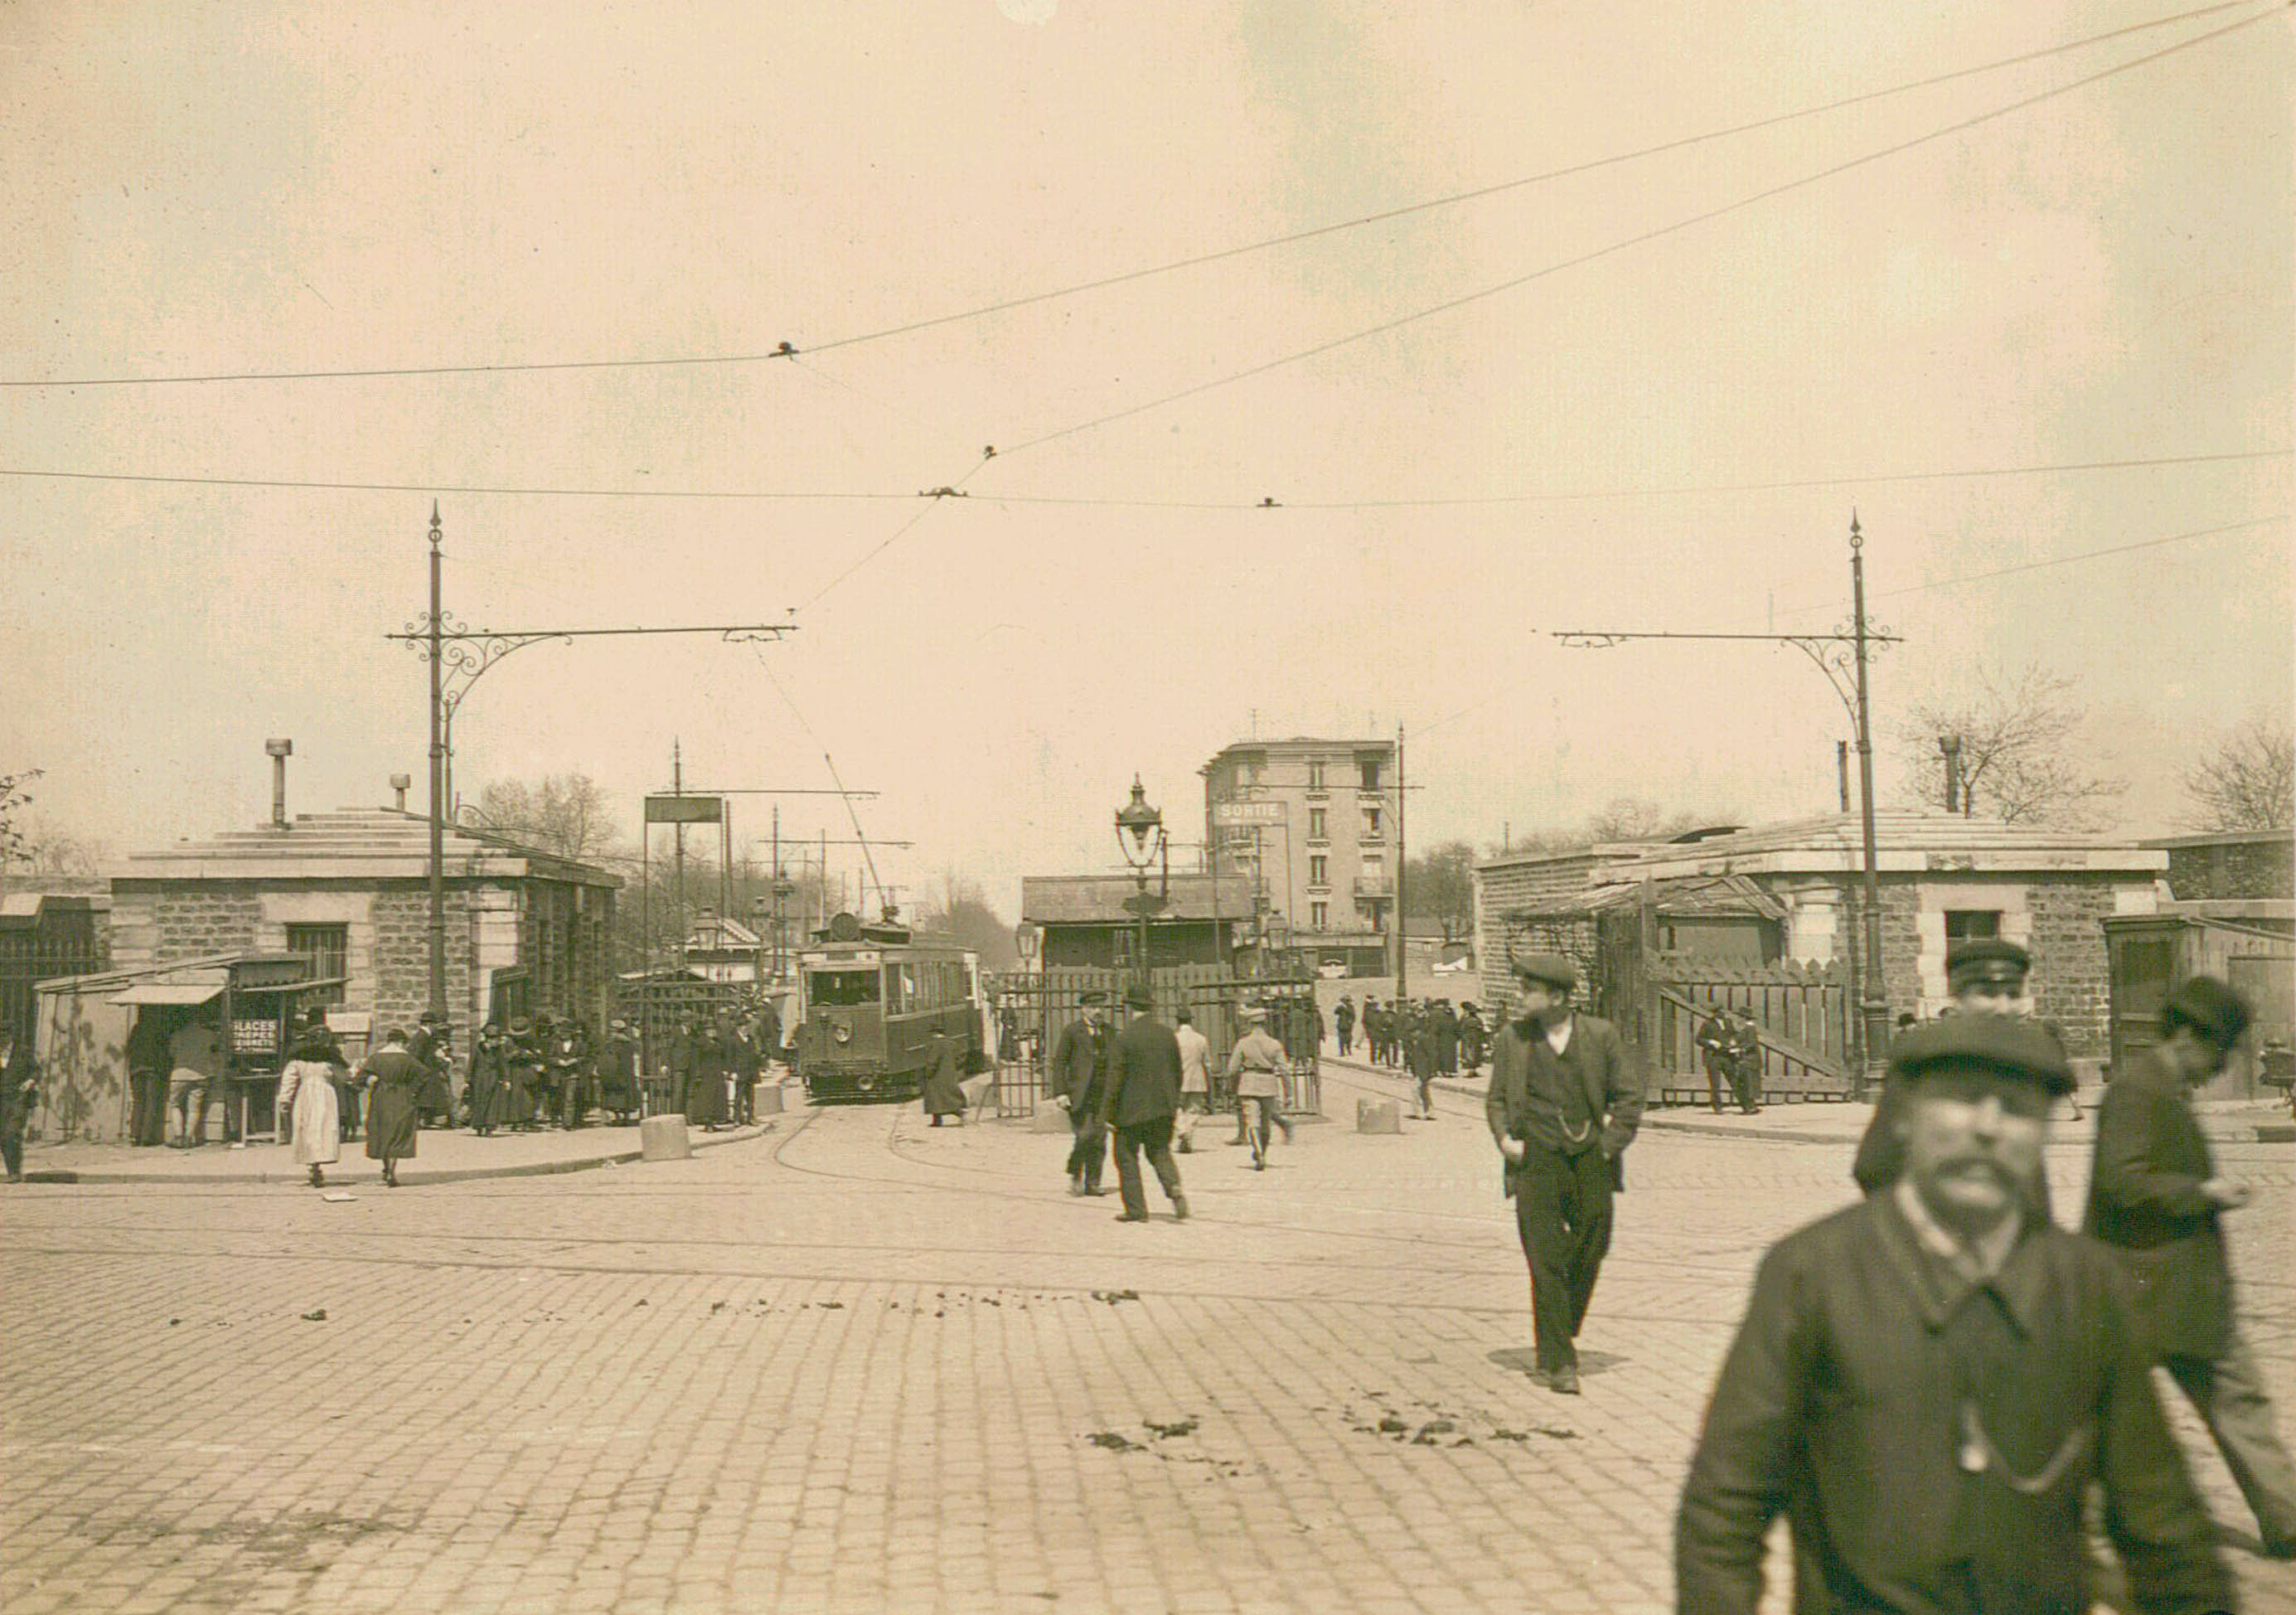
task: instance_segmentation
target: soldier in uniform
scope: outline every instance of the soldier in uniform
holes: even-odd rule
[[[1071,1195],[1102,1195],[1101,1179],[1107,1155],[1106,1128],[1100,1116],[1108,1073],[1110,1036],[1106,1022],[1107,993],[1090,990],[1080,996],[1078,1015],[1064,1026],[1056,1042],[1047,1081],[1050,1096],[1067,1110],[1072,1130],[1072,1147],[1066,1164]]]
[[[1887,1615],[2081,1615],[2093,1603],[2086,1496],[2097,1486],[2130,1595],[2115,1608],[2170,1615],[2234,1610],[2235,1591],[2214,1548],[2214,1532],[2167,1429],[2124,1292],[2103,1250],[2030,1214],[2022,1192],[2046,1145],[2051,1096],[2072,1086],[2062,1052],[2035,1025],[1995,1014],[1960,1014],[1907,1033],[1890,1052],[1905,1164],[1893,1186],[1791,1234],[1761,1260],[1746,1316],[1722,1368],[1680,1503],[1676,1529],[1677,1608],[1709,1615],[1751,1615],[1760,1606],[1767,1532],[1781,1512],[1792,1525],[1796,1609]]]
[[[1576,968],[1561,955],[1539,953],[1514,961],[1519,1016],[1497,1028],[1486,1111],[1488,1126],[1504,1160],[1505,1190],[1515,1201],[1518,1231],[1529,1267],[1536,1340],[1535,1377],[1562,1395],[1579,1393],[1575,1337],[1583,1324],[1612,1228],[1611,1196],[1623,1177],[1620,1159],[1637,1129],[1644,1104],[1643,1087],[1611,1022],[1570,1010]]]

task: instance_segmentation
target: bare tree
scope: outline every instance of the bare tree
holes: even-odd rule
[[[1943,779],[1940,742],[1957,742],[1959,763],[1956,802],[1961,811],[2010,822],[2074,829],[2095,829],[2103,819],[2104,807],[2126,791],[2126,782],[2091,773],[2078,753],[2079,734],[2087,717],[2072,680],[2031,663],[2013,672],[1978,667],[1967,683],[1927,697],[1908,709],[1897,731],[1911,777]],[[1923,791],[1921,798],[1943,801]]]
[[[1668,838],[1717,823],[1728,823],[1731,816],[1714,816],[1685,810],[1669,811],[1648,799],[1627,796],[1614,798],[1586,821],[1583,840],[1593,842],[1632,841]]]
[[[107,845],[74,835],[44,816],[35,816],[19,834],[16,856],[36,874],[89,877],[96,875],[111,855]]]
[[[593,861],[611,850],[617,839],[603,791],[584,773],[547,776],[533,786],[519,781],[490,782],[480,793],[475,810],[480,825],[568,859]]]
[[[1418,914],[1435,917],[1440,924],[1446,943],[1468,937],[1472,926],[1472,871],[1476,855],[1472,843],[1462,840],[1440,843],[1406,861],[1406,889],[1408,899]]]
[[[2219,736],[2184,775],[2184,786],[2195,805],[2186,822],[2197,830],[2255,830],[2284,828],[2296,822],[2296,736],[2287,726],[2258,717]]]
[[[33,800],[27,789],[32,781],[38,779],[44,771],[35,768],[0,775],[0,869],[26,854],[26,834],[22,822],[24,810]]]
[[[996,913],[979,884],[961,880],[951,870],[944,873],[939,889],[924,900],[919,918],[921,930],[936,932],[978,954],[982,969],[991,971],[1009,970],[1018,963],[1018,950],[1012,925]]]

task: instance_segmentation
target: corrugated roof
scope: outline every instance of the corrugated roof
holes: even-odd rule
[[[360,880],[419,878],[428,874],[430,823],[426,816],[374,808],[298,816],[285,830],[267,825],[133,854],[115,872],[119,881],[275,878]],[[594,886],[619,887],[621,878],[603,869],[523,845],[504,835],[450,824],[444,832],[443,870],[448,879],[534,876]]]
[[[1130,923],[1136,918],[1121,906],[1139,889],[1129,875],[1022,877],[1022,922],[1037,924],[1085,924]],[[1165,919],[1208,920],[1218,917],[1241,921],[1250,916],[1252,898],[1250,882],[1236,877],[1215,881],[1206,874],[1176,874],[1170,877],[1168,905],[1159,916]]]

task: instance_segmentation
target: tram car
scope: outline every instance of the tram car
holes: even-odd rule
[[[920,1095],[931,1033],[943,1029],[956,1040],[966,1070],[973,1069],[983,1045],[984,1016],[977,955],[951,943],[915,939],[905,926],[865,923],[850,914],[840,914],[798,954],[798,1023],[792,1038],[797,1069],[809,1098],[816,1101],[909,1100]]]

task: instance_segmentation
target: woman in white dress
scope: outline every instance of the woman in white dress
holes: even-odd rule
[[[309,1168],[311,1186],[324,1186],[323,1165],[336,1162],[340,1157],[340,1124],[335,1080],[340,1077],[345,1063],[340,1047],[316,1015],[294,1044],[282,1075],[276,1101],[279,1114],[291,1119],[294,1161]]]

